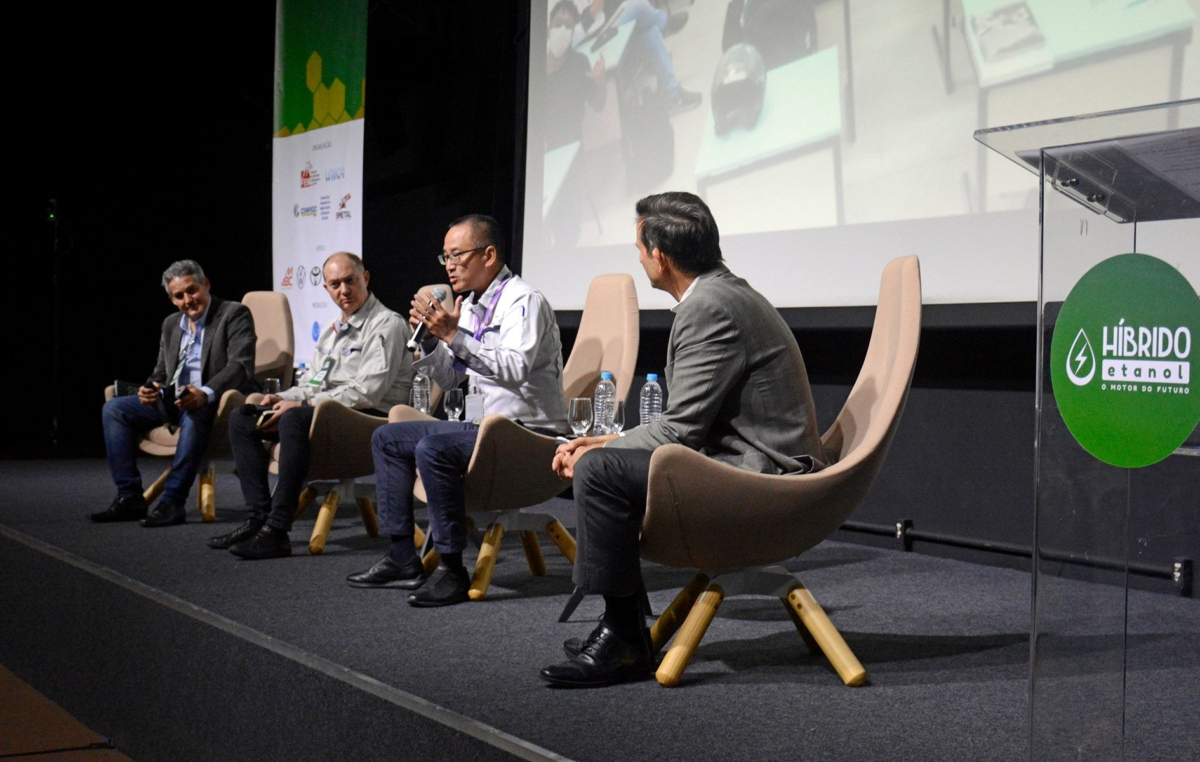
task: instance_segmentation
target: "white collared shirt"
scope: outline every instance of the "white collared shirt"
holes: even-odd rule
[[[469,378],[483,396],[484,414],[499,414],[527,425],[566,431],[566,413],[563,395],[561,342],[553,310],[543,296],[504,266],[477,300],[464,299],[457,333],[449,344],[435,339],[426,341],[427,355],[414,362],[414,369],[424,373],[444,389],[454,388]],[[490,321],[484,325],[478,339],[474,335],[485,317],[494,296],[502,286],[502,290]]]

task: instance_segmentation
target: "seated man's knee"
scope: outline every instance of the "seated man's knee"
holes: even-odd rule
[[[307,436],[311,423],[311,418],[303,413],[304,408],[293,408],[284,411],[280,415],[278,430],[282,434],[286,433],[291,434],[302,434]]]
[[[585,488],[589,485],[594,484],[598,481],[603,481],[607,455],[601,447],[585,452],[574,465],[574,476],[573,480],[576,486]]]

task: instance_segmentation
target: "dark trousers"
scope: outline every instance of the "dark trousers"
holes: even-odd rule
[[[433,546],[440,553],[461,553],[466,547],[466,514],[463,480],[474,450],[479,426],[469,422],[423,421],[389,424],[376,429],[371,440],[376,474],[377,513],[382,533],[393,536],[413,536],[413,489],[416,473],[420,474],[426,492]]]
[[[276,433],[265,434],[255,428],[257,414],[251,409],[239,409],[230,416],[229,427],[230,442],[245,502],[249,510],[251,520],[260,521],[275,529],[289,531],[297,509],[300,494],[305,484],[310,462],[310,445],[309,434],[315,407],[300,407],[290,409],[281,414]],[[270,455],[263,441],[278,441],[280,445],[277,486],[272,496],[268,479]]]
[[[573,575],[574,583],[588,593],[615,596],[633,596],[643,590],[640,569],[640,534],[646,507],[648,476],[652,451],[598,448],[585,453],[575,465],[573,484],[577,513],[577,550]]]
[[[181,412],[173,405],[143,405],[137,396],[123,396],[107,401],[103,408],[103,428],[109,465],[120,498],[130,498],[143,492],[141,477],[136,464],[138,434],[168,423],[179,426],[179,438],[172,467],[164,486],[162,499],[181,506],[185,503],[207,449],[217,405],[210,403],[195,411]]]

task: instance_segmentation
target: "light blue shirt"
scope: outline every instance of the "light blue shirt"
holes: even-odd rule
[[[202,350],[205,331],[205,322],[208,311],[211,307],[211,300],[205,311],[196,322],[194,336],[190,326],[191,320],[185,315],[181,315],[180,327],[182,332],[181,343],[181,360],[183,367],[178,380],[177,389],[193,384],[202,390],[207,396],[206,402],[210,404],[216,400],[213,390],[209,387],[200,385],[202,358]]]

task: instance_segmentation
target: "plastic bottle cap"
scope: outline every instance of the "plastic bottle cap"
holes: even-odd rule
[[[654,373],[649,373],[651,374],[647,374],[647,381],[657,381],[658,379],[658,375]]]
[[[612,373],[607,371],[603,371],[601,374],[601,378],[604,379],[610,379],[614,378]]]

